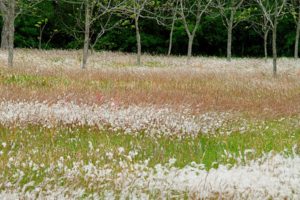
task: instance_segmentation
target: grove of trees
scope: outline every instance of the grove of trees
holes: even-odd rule
[[[256,57],[272,55],[273,60],[273,71],[276,75],[277,67],[277,56],[292,56],[297,60],[299,53],[300,23],[300,0],[0,0],[1,28],[1,49],[8,51],[8,65],[13,67],[13,47],[26,48],[53,49],[82,49],[82,68],[86,67],[89,54],[96,50],[103,50],[137,52],[137,64],[140,65],[142,52],[161,54],[187,55],[188,60],[194,55],[217,56],[226,56],[229,62],[233,56],[238,57],[249,56]]]

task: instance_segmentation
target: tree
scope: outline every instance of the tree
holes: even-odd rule
[[[94,47],[102,36],[108,31],[116,27],[119,23],[121,19],[116,19],[118,20],[113,21],[113,15],[117,14],[117,10],[121,7],[125,0],[109,0],[105,1],[97,0],[90,0],[72,1],[64,0],[68,3],[79,5],[79,9],[76,5],[75,8],[76,11],[80,10],[76,14],[72,14],[75,20],[76,26],[70,26],[65,24],[67,29],[71,32],[76,39],[79,39],[82,32],[84,33],[84,41],[82,57],[81,68],[85,69],[88,61],[89,53],[89,49],[94,49]],[[100,31],[95,34],[91,27],[96,25],[100,27]],[[81,10],[84,10],[84,19],[82,19],[82,15]],[[77,30],[78,26],[80,30]]]
[[[5,0],[0,0],[0,8],[3,19],[3,24],[1,40],[1,48],[4,49],[8,49],[8,66],[12,67],[13,65],[13,56],[14,56],[13,52],[14,46],[14,31],[15,33],[14,25],[16,16],[15,11],[16,6],[16,2],[15,0],[11,0],[3,1]]]
[[[292,15],[296,26],[295,42],[294,51],[294,57],[296,60],[299,56],[299,47],[300,29],[300,1],[298,0],[290,0],[289,5],[289,9],[288,9]]]
[[[30,33],[31,37],[37,38],[38,43],[33,43],[32,45],[36,47],[40,50],[44,48],[47,48],[54,36],[58,34],[59,32],[60,27],[57,26],[59,20],[57,20],[57,16],[55,14],[55,8],[56,2],[50,1],[43,1],[43,2],[39,4],[32,9],[27,12],[25,17],[24,15],[20,17],[19,21],[23,20],[27,22],[31,21],[35,24],[34,25],[37,30],[36,34],[33,33],[32,27],[29,27],[22,30],[27,31]],[[16,32],[17,36],[18,38],[18,34],[23,34],[20,32]],[[20,27],[20,23],[16,25]]]
[[[256,33],[261,36],[262,40],[263,38],[264,56],[265,62],[267,62],[268,56],[268,39],[269,33],[272,28],[270,25],[269,21],[263,13],[261,13],[261,9],[260,9],[255,6],[251,5],[250,10],[250,16],[249,21],[251,24],[251,26]]]
[[[29,10],[34,6],[39,3],[43,1],[41,0],[33,0],[29,1],[15,0],[0,0],[0,9],[3,20],[3,24],[1,36],[1,48],[4,49],[8,49],[8,66],[11,67],[13,66],[14,48],[14,44],[15,24],[15,19],[21,14]]]
[[[275,77],[277,74],[277,30],[278,22],[283,13],[284,9],[286,5],[286,0],[255,0],[258,4],[260,8],[262,11],[262,13],[269,23],[272,28],[272,43],[273,63],[273,73]]]
[[[39,33],[38,42],[39,40],[38,49],[40,50],[42,49],[42,45],[43,35],[45,29],[48,22],[48,18],[44,18],[46,19],[39,21],[36,25],[37,28],[39,28]]]
[[[172,3],[172,20],[170,32],[169,39],[168,52],[168,56],[170,56],[172,51],[173,38],[173,34],[176,21],[179,19],[177,19],[178,11],[178,0],[174,0]]]
[[[168,52],[167,55],[170,56],[172,51],[173,43],[173,35],[175,27],[175,23],[179,20],[178,16],[179,12],[179,0],[167,0],[160,5],[156,15],[156,19],[159,25],[161,25],[169,29],[170,29],[169,38]]]
[[[83,54],[82,59],[81,68],[84,69],[86,68],[86,66],[88,58],[88,53],[90,40],[90,36],[91,18],[91,12],[93,5],[89,0],[85,0],[84,4],[85,6],[85,23],[84,40]]]
[[[137,65],[141,65],[141,57],[142,51],[141,38],[139,21],[141,17],[142,19],[143,17],[147,16],[142,14],[147,12],[146,8],[148,7],[146,6],[151,6],[151,4],[153,0],[127,0],[127,2],[123,8],[122,10],[121,8],[122,14],[123,14],[129,17],[134,20],[134,24],[136,35],[137,55]],[[151,15],[153,14],[152,12]]]
[[[241,21],[245,20],[247,16],[245,12],[239,11],[241,8],[244,2],[244,0],[217,0],[217,7],[222,18],[223,25],[226,27],[227,31],[227,60],[231,62],[232,54],[232,34],[233,30]]]
[[[203,14],[207,11],[209,7],[212,2],[212,0],[198,0],[194,1],[190,0],[179,0],[180,12],[181,18],[186,32],[188,37],[188,51],[187,55],[188,63],[191,58],[192,54],[192,49],[195,36],[201,21]]]

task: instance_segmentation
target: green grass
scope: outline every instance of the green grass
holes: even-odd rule
[[[221,164],[229,163],[233,164],[237,161],[233,158],[229,159],[224,156],[224,150],[237,157],[247,149],[252,149],[256,152],[252,157],[259,157],[265,152],[281,152],[285,150],[290,151],[294,145],[300,145],[300,129],[291,130],[290,128],[286,128],[284,122],[268,122],[263,125],[268,129],[262,128],[243,133],[236,132],[230,135],[220,135],[214,136],[200,135],[196,137],[187,137],[183,138],[173,137],[163,137],[157,138],[148,136],[142,133],[136,136],[131,135],[127,135],[121,132],[115,133],[107,131],[101,131],[94,128],[85,127],[75,128],[58,127],[49,129],[37,126],[33,126],[24,128],[11,128],[1,127],[0,132],[0,141],[15,146],[12,152],[16,154],[21,154],[25,158],[32,155],[32,149],[36,149],[38,153],[34,154],[34,159],[38,162],[42,161],[45,163],[53,161],[62,156],[70,156],[75,159],[80,158],[87,162],[91,159],[95,161],[106,152],[111,151],[116,155],[119,147],[123,147],[127,153],[131,150],[137,150],[139,153],[135,159],[139,162],[150,158],[150,165],[153,166],[160,163],[166,163],[172,158],[177,158],[176,166],[182,167],[194,161],[205,164],[207,168],[211,168],[214,162]],[[94,149],[98,149],[101,154],[89,156],[89,141],[93,144]],[[7,158],[4,154],[1,158],[3,164]],[[9,147],[4,150],[9,152]],[[1,165],[0,169],[5,166]]]
[[[13,183],[18,182],[19,176],[14,176],[20,170],[25,173],[18,185],[22,186],[34,180],[34,185],[40,184],[48,177],[54,177],[56,181],[61,181],[61,185],[75,184],[88,188],[88,191],[92,193],[92,189],[88,187],[89,181],[81,178],[74,183],[67,183],[65,179],[60,180],[61,172],[53,170],[50,175],[46,170],[34,171],[32,166],[27,165],[31,162],[45,165],[45,169],[56,163],[63,157],[65,166],[72,168],[74,162],[92,163],[101,169],[108,165],[115,173],[122,172],[119,161],[124,161],[132,164],[139,163],[149,160],[149,168],[159,164],[167,164],[171,158],[176,158],[175,166],[181,168],[193,162],[204,164],[207,170],[218,167],[221,164],[232,166],[238,162],[244,165],[247,161],[259,158],[265,153],[269,152],[291,154],[294,146],[300,147],[300,129],[294,124],[290,118],[282,121],[273,121],[252,123],[248,132],[243,133],[235,132],[230,135],[217,135],[213,136],[205,135],[200,135],[196,137],[151,137],[141,133],[138,135],[127,135],[122,132],[101,131],[92,127],[66,127],[46,128],[39,126],[29,126],[21,128],[0,126],[0,149],[3,153],[0,157],[0,170],[3,176],[0,176],[0,181],[4,182],[8,180]],[[139,152],[131,161],[127,157],[132,150]],[[9,158],[14,158],[14,164],[12,166],[8,166]],[[245,150],[253,149],[256,153],[250,153],[244,154]],[[109,158],[106,154],[108,152],[113,152],[113,158]],[[124,148],[124,153],[119,152],[120,147]],[[114,187],[113,183],[104,183],[112,185],[107,187]],[[0,190],[5,188],[0,183]],[[3,147],[3,141],[7,146]],[[22,163],[28,164],[22,167]],[[30,186],[28,190],[35,188]],[[92,143],[93,149],[89,148]]]
[[[58,77],[50,76],[43,76],[24,74],[16,74],[6,75],[0,74],[0,83],[1,83],[5,85],[13,85],[21,87],[38,88],[51,88],[63,85],[66,86],[70,84],[70,81],[67,79]]]

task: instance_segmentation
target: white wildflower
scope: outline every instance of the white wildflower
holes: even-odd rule
[[[88,141],[88,146],[90,151],[93,151],[94,148],[92,142],[90,141]]]
[[[106,154],[105,154],[107,158],[111,160],[111,158],[112,160],[114,155],[113,152],[106,152]]]
[[[3,142],[2,143],[3,148],[5,148],[7,145],[7,143]]]
[[[125,150],[123,147],[119,147],[118,150],[119,154],[123,154]]]
[[[176,159],[175,158],[171,158],[170,160],[169,158],[169,163],[170,165],[174,165],[176,163]]]

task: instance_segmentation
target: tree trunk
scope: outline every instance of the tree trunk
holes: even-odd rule
[[[272,38],[272,42],[273,58],[273,75],[276,76],[277,74],[277,48],[276,44],[277,40],[277,19],[275,16],[273,31]]]
[[[189,62],[191,60],[192,54],[192,49],[193,45],[194,35],[190,35],[189,37],[188,46],[188,56],[187,61]]]
[[[270,31],[265,31],[264,34],[264,54],[265,62],[267,62],[268,56],[267,44],[268,36],[268,32]]]
[[[85,36],[84,41],[83,56],[81,66],[82,69],[85,69],[86,67],[87,62],[88,58],[89,50],[90,32],[90,9],[89,0],[86,0],[85,5]]]
[[[46,25],[46,21],[44,25],[40,27],[38,40],[39,42],[38,47],[40,51],[42,48],[43,33]]]
[[[3,24],[1,36],[1,49],[8,49],[9,44],[8,46],[9,29],[9,20],[7,15],[5,15],[7,16],[3,15]]]
[[[42,31],[40,29],[40,34],[38,40],[39,38],[39,44],[38,47],[40,51],[42,47]]]
[[[232,55],[232,37],[233,23],[234,17],[234,13],[231,9],[229,24],[228,23],[228,28],[227,32],[228,30],[227,46],[227,61],[231,61]]]
[[[172,50],[173,38],[173,34],[175,22],[175,16],[173,16],[173,19],[170,33],[169,40],[168,57],[169,55],[170,57]]]
[[[136,34],[137,50],[137,65],[141,65],[141,39],[139,27],[139,17],[135,17],[135,22]]]
[[[299,56],[299,45],[300,29],[300,10],[299,8],[298,18],[296,32],[295,42],[294,57],[296,60]]]
[[[15,30],[14,26],[15,16],[15,0],[10,0],[8,10],[9,27],[8,30],[9,34],[8,32],[8,65],[9,67],[13,67],[14,49],[14,34]]]

